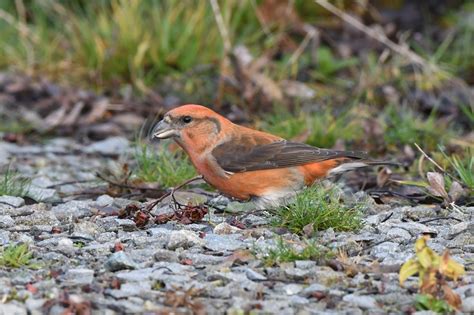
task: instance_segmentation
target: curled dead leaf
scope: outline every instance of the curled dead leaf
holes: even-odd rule
[[[448,199],[448,194],[445,189],[445,183],[444,176],[441,174],[437,172],[428,172],[427,175],[427,179],[430,185],[428,188],[429,192],[433,194],[434,196],[441,197],[445,199]]]

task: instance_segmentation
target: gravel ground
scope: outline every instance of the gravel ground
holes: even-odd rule
[[[117,212],[130,204],[143,205],[136,201],[104,195],[80,195],[107,185],[96,181],[95,172],[117,161],[116,152],[122,152],[121,159],[132,149],[126,139],[116,137],[86,146],[79,145],[70,139],[53,139],[42,145],[24,146],[0,142],[0,166],[13,162],[22,174],[32,178],[30,197],[41,202],[32,204],[19,197],[0,196],[0,244],[28,243],[38,268],[0,268],[0,314],[86,314],[90,310],[95,314],[149,313],[168,314],[243,314],[251,310],[253,314],[394,314],[414,312],[414,295],[418,279],[409,279],[403,288],[398,283],[398,267],[413,255],[413,243],[422,234],[432,235],[430,246],[439,253],[448,247],[455,260],[464,264],[467,272],[455,290],[461,296],[465,313],[474,312],[474,237],[474,208],[461,207],[454,210],[442,209],[436,206],[394,206],[372,204],[364,214],[364,227],[356,233],[325,231],[317,234],[318,243],[336,251],[340,249],[349,254],[342,269],[332,262],[298,261],[267,268],[262,259],[281,237],[300,247],[302,241],[298,236],[278,231],[270,226],[268,213],[230,214],[211,209],[202,222],[187,225],[171,222],[164,224],[150,223],[139,230],[133,220],[117,218]],[[225,198],[183,191],[178,197],[211,201],[220,207],[238,211],[239,207]],[[152,211],[157,215],[172,211],[166,200]],[[229,224],[235,217],[246,226],[242,229]],[[438,220],[442,215],[453,219]],[[255,258],[248,253],[257,253]]]

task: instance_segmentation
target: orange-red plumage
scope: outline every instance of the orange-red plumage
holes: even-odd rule
[[[226,195],[242,200],[255,198],[265,206],[278,204],[306,186],[310,185],[315,181],[339,170],[343,171],[367,165],[365,154],[359,152],[326,150],[299,143],[288,141],[274,135],[237,125],[222,116],[207,108],[199,105],[184,105],[167,112],[162,120],[157,124],[153,132],[153,136],[160,139],[173,138],[184,150],[189,156],[194,166],[207,182]]]

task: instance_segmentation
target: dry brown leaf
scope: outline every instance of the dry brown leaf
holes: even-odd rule
[[[463,196],[465,192],[463,188],[457,181],[453,181],[452,183],[448,194],[451,200],[455,202],[456,201],[462,196]]]
[[[459,295],[452,290],[447,284],[443,284],[442,288],[446,302],[454,308],[458,310],[459,310],[462,304],[462,301]]]
[[[448,196],[448,195],[445,189],[445,185],[444,176],[441,174],[437,172],[428,172],[427,175],[427,179],[430,185],[428,189],[434,196],[441,197],[447,200]]]

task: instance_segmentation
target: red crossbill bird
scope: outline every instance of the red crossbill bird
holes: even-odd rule
[[[197,171],[203,176],[204,180],[225,195],[241,200],[254,200],[259,208],[272,207],[283,203],[305,187],[311,185],[317,180],[332,175],[370,165],[387,164],[383,162],[371,161],[364,152],[331,150],[314,147],[303,143],[293,142],[274,135],[235,124],[212,110],[203,106],[191,104],[178,107],[167,112],[164,117],[153,129],[152,138],[163,139],[172,138],[186,152]]]

